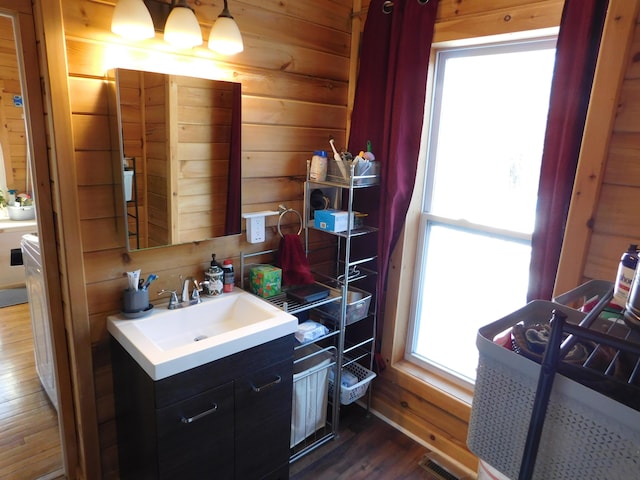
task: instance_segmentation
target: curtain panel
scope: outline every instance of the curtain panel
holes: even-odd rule
[[[369,223],[379,228],[377,253],[378,329],[377,339],[381,338],[383,322],[384,303],[390,256],[404,225],[415,182],[424,113],[428,67],[438,2],[434,0],[425,1],[409,0],[394,2],[390,13],[385,13],[387,1],[372,0],[368,10],[361,46],[360,67],[355,94],[348,150],[355,152],[366,149],[367,141],[371,141],[376,160],[381,161],[381,185],[358,195],[354,203],[354,209],[369,213]],[[358,247],[358,251],[366,252],[372,245],[363,240],[363,244]]]
[[[532,248],[527,301],[552,298],[579,155],[601,37],[609,0],[565,0],[557,44],[555,65],[550,96],[550,105],[542,159],[536,213],[536,222],[532,240]]]

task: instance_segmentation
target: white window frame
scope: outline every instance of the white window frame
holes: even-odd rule
[[[421,161],[426,163],[424,176],[416,178],[415,193],[421,196],[420,200],[421,208],[419,214],[418,238],[415,255],[415,268],[412,286],[407,335],[404,356],[405,360],[454,384],[465,389],[473,389],[473,383],[429,362],[420,356],[413,353],[417,336],[416,314],[420,309],[421,288],[424,278],[424,272],[419,267],[422,263],[423,253],[427,242],[430,225],[438,224],[460,229],[468,232],[495,236],[524,244],[531,245],[532,233],[522,232],[489,227],[472,223],[467,221],[438,216],[429,212],[433,191],[433,177],[437,147],[435,139],[430,136],[431,129],[438,128],[437,121],[442,103],[436,94],[440,91],[442,76],[437,68],[439,52],[445,52],[449,56],[459,56],[468,55],[470,51],[479,54],[486,48],[511,51],[515,49],[530,50],[531,44],[545,48],[556,43],[557,35],[545,36],[523,39],[513,39],[497,43],[479,44],[475,41],[473,46],[434,45],[432,53],[434,59],[432,97],[427,100],[427,108],[431,105],[430,112],[425,109],[425,117],[423,139],[428,138],[427,146],[421,146]]]

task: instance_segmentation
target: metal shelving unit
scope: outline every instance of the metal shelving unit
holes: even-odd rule
[[[349,220],[346,231],[334,232],[316,228],[312,217],[311,192],[317,189],[337,189],[336,198],[343,197],[346,204],[342,204],[342,210],[347,212],[347,218],[352,219],[354,212],[353,203],[358,190],[373,188],[379,184],[379,175],[356,175],[355,165],[346,162],[340,170],[348,173],[348,179],[341,180],[335,175],[330,175],[327,181],[310,180],[309,175],[309,164],[307,170],[307,179],[305,183],[304,219],[305,233],[305,250],[308,257],[312,256],[309,240],[311,230],[334,236],[336,240],[335,262],[329,272],[319,270],[315,273],[327,279],[327,283],[342,291],[342,296],[338,321],[341,333],[338,337],[337,363],[339,367],[335,385],[340,385],[342,368],[349,370],[350,365],[357,363],[369,371],[373,371],[376,326],[377,318],[377,291],[368,292],[371,296],[366,316],[350,323],[349,308],[349,298],[350,286],[358,288],[365,279],[373,279],[375,284],[377,255],[357,257],[353,252],[353,242],[360,237],[374,238],[377,242],[377,228],[369,225],[356,226]],[[337,426],[339,422],[340,402],[338,401],[333,411],[334,422]],[[367,389],[366,411],[370,410],[371,396],[371,388]],[[357,327],[361,332],[352,333]]]
[[[356,176],[352,166],[346,170],[351,173],[349,180],[344,182],[332,181],[320,182],[310,181],[308,164],[305,191],[303,223],[305,252],[308,258],[313,254],[309,247],[310,231],[316,230],[335,237],[335,251],[331,245],[333,260],[321,265],[315,265],[311,262],[312,271],[318,283],[329,288],[329,296],[323,300],[301,304],[287,296],[286,292],[264,299],[279,308],[298,317],[300,321],[310,318],[326,326],[329,331],[320,338],[297,346],[294,368],[318,357],[327,356],[331,361],[325,361],[321,367],[308,369],[299,379],[294,373],[294,398],[297,382],[312,379],[317,383],[309,396],[320,399],[322,388],[319,379],[323,382],[330,376],[328,400],[322,425],[303,426],[304,440],[299,440],[300,428],[293,428],[290,463],[295,461],[331,440],[337,435],[343,390],[341,386],[342,369],[369,372],[368,378],[361,379],[348,394],[357,396],[366,389],[366,407],[368,412],[371,401],[370,380],[376,375],[372,373],[373,367],[377,313],[376,291],[370,293],[366,314],[361,318],[354,320],[348,316],[350,286],[354,286],[376,278],[375,264],[377,256],[356,257],[352,251],[352,243],[356,238],[373,235],[377,232],[377,228],[370,226],[355,228],[351,224],[345,232],[329,232],[314,228],[311,218],[310,193],[313,188],[335,189],[336,195],[344,193],[348,199],[344,209],[350,217],[353,213],[353,203],[356,190],[373,187],[379,183],[379,176]],[[241,288],[245,288],[245,276],[248,268],[254,265],[274,262],[277,250],[271,249],[247,254],[241,253]],[[326,307],[339,302],[339,307],[327,311]],[[336,206],[336,197],[331,206]],[[316,423],[315,417],[310,423]],[[309,352],[310,344],[313,349]]]

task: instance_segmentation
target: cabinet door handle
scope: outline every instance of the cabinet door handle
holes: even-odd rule
[[[276,378],[271,382],[264,385],[260,386],[259,387],[252,383],[251,384],[252,391],[258,393],[274,386],[280,383],[282,380],[281,376],[277,375],[276,374]]]
[[[200,419],[217,411],[218,406],[215,402],[211,408],[191,417],[184,417],[184,416],[181,418],[181,422],[185,424],[189,424],[194,422]]]

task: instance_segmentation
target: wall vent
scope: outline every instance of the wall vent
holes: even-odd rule
[[[472,479],[459,468],[454,465],[452,461],[447,460],[433,452],[427,452],[422,458],[418,465],[428,472],[433,476],[433,480],[470,480]]]

